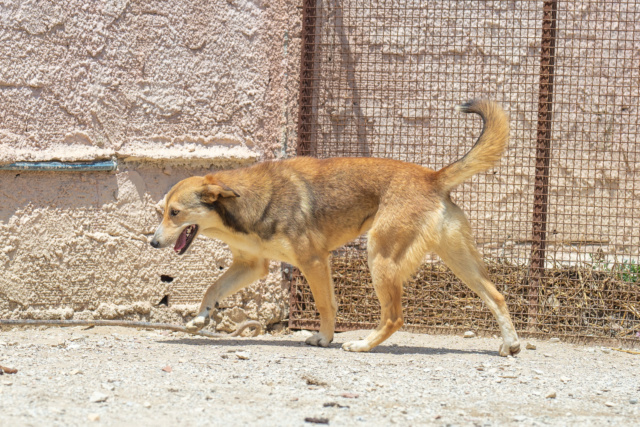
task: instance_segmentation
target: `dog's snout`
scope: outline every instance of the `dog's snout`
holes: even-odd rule
[[[150,245],[154,248],[159,248],[160,244],[155,238],[152,241],[151,239]]]

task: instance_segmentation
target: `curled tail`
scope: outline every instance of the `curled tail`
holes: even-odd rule
[[[481,116],[484,124],[482,132],[472,149],[463,157],[457,161],[443,168],[437,172],[437,179],[443,189],[449,191],[478,173],[488,170],[499,162],[506,148],[509,136],[509,126],[508,117],[499,104],[488,100],[474,100],[456,107],[456,110],[465,113],[475,113]]]

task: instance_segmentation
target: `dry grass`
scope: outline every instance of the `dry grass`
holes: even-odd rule
[[[531,295],[527,279],[528,267],[495,262],[488,264],[490,275],[499,290],[505,295],[516,329],[531,335],[548,335],[581,339],[621,339],[633,343],[640,342],[640,283],[635,283],[619,270],[599,271],[592,266],[547,269],[545,277],[537,295]],[[448,268],[441,263],[425,263],[412,280],[406,283],[403,305],[406,325],[412,330],[456,330],[469,329],[484,333],[497,333],[497,324],[480,299],[454,276]],[[333,257],[334,280],[339,304],[338,323],[344,329],[370,326],[378,323],[380,310],[371,282],[364,253],[356,248],[347,248]],[[297,306],[292,307],[291,319],[308,320],[317,319],[309,288],[301,277],[295,289]],[[536,318],[532,318],[532,300],[537,301]]]

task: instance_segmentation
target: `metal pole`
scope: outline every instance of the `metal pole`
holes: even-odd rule
[[[551,137],[555,56],[557,21],[557,0],[544,1],[543,10],[539,90],[538,119],[533,215],[532,228],[532,246],[529,276],[529,328],[536,329],[539,304],[539,290],[544,277],[545,263],[547,216],[548,212],[549,177],[549,169],[551,153]]]
[[[303,0],[301,44],[300,82],[299,103],[298,134],[297,155],[316,156],[316,151],[312,143],[313,114],[315,61],[316,39],[316,0]]]

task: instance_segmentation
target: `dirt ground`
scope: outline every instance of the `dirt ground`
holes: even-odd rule
[[[536,346],[536,350],[524,350],[516,357],[504,358],[497,356],[498,338],[468,338],[399,332],[369,354],[348,353],[340,349],[342,342],[365,336],[365,330],[338,334],[330,349],[310,347],[303,344],[307,332],[232,339],[211,339],[172,333],[121,328],[94,328],[87,331],[77,327],[2,331],[0,335],[0,365],[18,369],[18,373],[0,375],[0,426],[45,425],[156,425],[248,425],[307,426],[324,423],[331,425],[581,425],[636,425],[640,417],[640,356],[596,347],[524,339]]]

